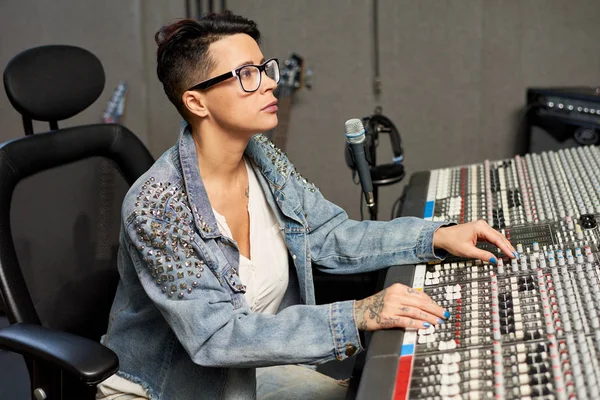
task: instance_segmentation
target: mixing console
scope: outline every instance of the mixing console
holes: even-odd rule
[[[481,246],[497,254],[498,265],[479,261],[450,258],[441,263],[415,266],[412,286],[423,290],[452,314],[442,325],[405,332],[399,360],[394,393],[394,399],[530,399],[600,399],[600,279],[597,216],[600,212],[600,150],[596,147],[579,147],[462,167],[430,171],[424,217],[431,220],[465,222],[483,219],[506,235],[516,247],[520,257],[512,260],[490,245]]]

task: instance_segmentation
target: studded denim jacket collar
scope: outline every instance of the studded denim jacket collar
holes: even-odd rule
[[[205,187],[200,175],[195,144],[188,125],[184,122],[181,127],[179,139],[177,145],[184,184],[192,210],[194,222],[202,239],[215,238],[221,236],[211,207]],[[287,157],[281,150],[277,148],[263,135],[259,134],[254,136],[249,142],[245,153],[251,160],[265,179],[269,183],[271,192],[276,193],[281,197],[281,193],[290,175],[296,175],[297,171],[291,166]],[[288,217],[302,224],[302,220],[288,207],[282,206],[281,211]]]

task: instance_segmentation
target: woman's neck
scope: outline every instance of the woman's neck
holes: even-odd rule
[[[205,125],[193,127],[192,132],[196,149],[200,171],[203,181],[217,181],[223,183],[227,183],[236,180],[239,175],[240,169],[243,165],[243,155],[251,136],[229,133],[218,127]]]

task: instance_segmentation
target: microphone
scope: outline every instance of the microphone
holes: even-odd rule
[[[375,205],[372,182],[370,173],[370,169],[365,154],[365,149],[364,145],[365,139],[365,130],[360,119],[350,119],[345,122],[345,131],[346,141],[348,144],[353,155],[364,195],[368,207],[371,208]]]

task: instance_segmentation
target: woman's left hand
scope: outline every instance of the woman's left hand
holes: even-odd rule
[[[434,233],[433,241],[434,247],[443,249],[456,256],[462,257],[479,259],[486,262],[491,262],[495,264],[497,261],[494,254],[476,247],[477,241],[486,241],[495,245],[512,258],[518,257],[516,251],[507,238],[499,232],[490,227],[484,220],[440,228]]]

